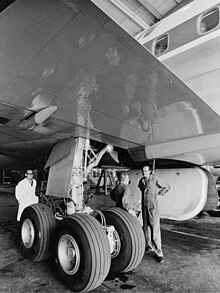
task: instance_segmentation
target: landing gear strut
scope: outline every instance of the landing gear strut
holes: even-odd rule
[[[105,152],[111,150],[111,146],[105,146],[97,155],[92,151],[87,139],[80,137],[67,141],[63,142],[54,147],[47,164],[50,168],[46,193],[58,201],[63,200],[66,204],[63,213],[55,212],[56,209],[41,203],[27,207],[22,214],[20,225],[20,233],[22,253],[24,257],[34,261],[39,261],[49,257],[52,251],[54,255],[54,263],[56,272],[58,277],[67,287],[75,292],[86,292],[94,289],[100,285],[105,279],[109,271],[116,272],[126,272],[135,268],[140,262],[143,256],[145,246],[142,228],[136,218],[121,209],[116,208],[108,209],[101,214],[105,219],[104,223],[92,216],[93,210],[86,206],[84,199],[83,184],[87,175],[98,163]],[[53,238],[53,249],[51,249],[51,242]]]

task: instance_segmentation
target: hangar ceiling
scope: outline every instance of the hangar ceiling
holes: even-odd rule
[[[147,29],[153,24],[157,22],[171,13],[187,4],[194,0],[90,0],[95,4],[101,9],[108,15],[125,30],[134,37],[137,38],[143,31]]]

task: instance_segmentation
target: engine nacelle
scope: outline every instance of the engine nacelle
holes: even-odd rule
[[[163,169],[159,169],[155,170],[155,175],[168,183],[172,188],[163,196],[159,196],[159,200],[160,212],[161,218],[164,218],[176,220],[186,220],[195,217],[200,211],[205,210],[211,210],[217,205],[218,201],[218,196],[216,187],[214,179],[212,175],[206,170],[202,168],[198,167],[194,167],[190,168],[181,168]],[[138,187],[138,182],[142,175],[142,170],[130,170],[129,174],[131,181],[131,189],[134,194],[141,193]]]

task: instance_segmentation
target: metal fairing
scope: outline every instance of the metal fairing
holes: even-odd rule
[[[134,160],[142,160],[163,157],[184,160],[199,164],[203,164],[209,160],[219,160],[220,140],[215,140],[214,147],[209,137],[219,137],[220,116],[214,111],[178,78],[150,53],[89,1],[29,0],[18,0],[0,14],[0,32],[1,36],[0,63],[0,154],[35,161],[43,154],[48,155],[55,144],[70,137],[79,136],[87,137],[93,140],[112,144],[129,151]],[[145,157],[139,157],[137,150],[145,148]],[[211,157],[209,150],[214,153]]]

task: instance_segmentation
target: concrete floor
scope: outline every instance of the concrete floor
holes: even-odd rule
[[[96,289],[92,292],[166,292],[209,292],[216,293],[220,291],[220,218],[207,216],[200,219],[193,219],[181,222],[177,222],[166,220],[162,220],[162,239],[165,261],[162,265],[156,262],[153,255],[149,254],[145,254],[143,259],[139,266],[131,272],[123,274],[109,274],[104,282]],[[22,293],[39,292],[37,293],[51,292],[58,293],[71,292],[55,278],[52,267],[51,260],[36,263],[28,261],[21,256],[18,243],[16,218],[17,208],[17,203],[13,194],[13,188],[0,188],[0,292]],[[100,195],[95,195],[90,201],[90,206],[104,208],[113,204],[108,196]]]

